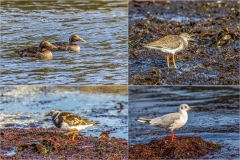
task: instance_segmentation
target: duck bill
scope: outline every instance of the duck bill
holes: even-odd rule
[[[59,49],[57,47],[51,44],[51,48],[54,49]]]
[[[79,37],[79,40],[83,42],[87,42],[85,40]]]
[[[79,40],[77,41],[87,42],[83,39],[78,35],[76,35],[77,40]]]

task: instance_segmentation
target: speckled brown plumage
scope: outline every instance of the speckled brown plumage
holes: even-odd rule
[[[44,59],[50,59],[52,58],[52,54],[50,50],[50,49],[57,48],[48,41],[42,41],[38,47],[32,47],[21,50],[16,50],[15,53],[16,53],[21,57],[34,57]]]
[[[77,132],[80,132],[80,130],[84,129],[90,126],[95,126],[99,124],[100,123],[94,122],[96,121],[89,120],[85,118],[81,117],[76,114],[54,109],[56,110],[51,110],[49,114],[46,115],[52,117],[52,120],[56,127],[62,129],[70,131],[65,135],[73,134],[72,140],[74,141],[75,136]]]
[[[169,49],[174,49],[180,47],[181,43],[185,44],[183,39],[180,37],[176,35],[171,35],[164,37],[156,41],[152,42],[146,45],[148,46],[152,46],[161,48],[162,47],[171,48]],[[186,48],[186,45],[184,45],[184,48]]]
[[[186,48],[187,48],[188,44],[188,40],[192,40],[189,34],[187,33],[182,33],[179,35],[169,35],[159,39],[159,40],[152,42],[151,42],[144,46],[145,47],[150,49],[154,49],[159,50],[163,52],[172,54],[173,58],[174,69],[175,68],[177,68],[174,55],[178,52]],[[166,60],[168,65],[168,69],[170,66],[169,59],[169,55],[167,55]]]
[[[69,41],[70,42],[57,42],[52,44],[54,45],[58,48],[53,50],[56,51],[64,51],[75,52],[79,52],[80,50],[79,44],[78,46],[76,42],[79,41],[85,42],[85,40],[81,38],[78,34],[74,34],[70,36]]]
[[[86,119],[75,114],[67,112],[62,112],[60,115],[65,122],[72,126],[85,125],[91,125],[89,124],[97,125],[98,123],[91,120]]]

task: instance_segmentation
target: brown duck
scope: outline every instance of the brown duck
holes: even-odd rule
[[[15,53],[16,53],[21,57],[34,57],[44,59],[52,59],[52,54],[50,50],[53,49],[57,49],[57,47],[53,45],[48,41],[42,41],[38,47],[32,47],[21,50],[16,50]]]
[[[80,41],[85,42],[85,40],[81,38],[78,34],[74,34],[70,36],[69,41],[70,42],[57,42],[52,44],[54,45],[58,48],[57,49],[53,49],[53,51],[63,51],[76,52],[80,52],[80,46],[75,42]]]

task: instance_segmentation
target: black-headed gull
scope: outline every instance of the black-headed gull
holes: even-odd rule
[[[175,137],[174,135],[174,131],[173,130],[177,128],[180,128],[185,125],[188,119],[188,116],[187,111],[190,110],[195,110],[191,108],[186,104],[181,104],[179,108],[179,112],[174,113],[170,113],[162,116],[161,117],[153,118],[139,118],[138,121],[141,122],[146,123],[146,122],[150,124],[151,125],[155,125],[166,129],[171,130],[171,134],[172,140],[173,141]]]

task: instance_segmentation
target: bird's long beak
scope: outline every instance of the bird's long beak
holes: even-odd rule
[[[191,41],[195,41],[192,37],[196,36],[198,34],[191,34],[189,39],[187,40]]]
[[[50,113],[49,113],[45,115],[45,117],[50,116]]]
[[[77,35],[78,40],[83,42],[87,42],[79,36]]]
[[[188,40],[191,41],[195,41],[194,38],[193,40],[191,36]]]
[[[193,108],[189,108],[189,110],[195,110]]]

